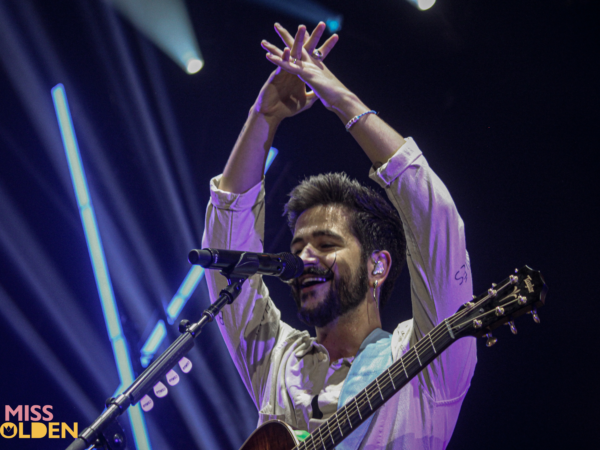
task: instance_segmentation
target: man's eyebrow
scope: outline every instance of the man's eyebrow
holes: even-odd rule
[[[340,235],[330,230],[317,230],[310,234],[313,238],[325,236],[327,237],[331,237],[335,239],[337,239],[343,242],[344,238]],[[290,245],[290,247],[292,247],[297,243],[305,240],[304,239],[303,237],[295,237],[292,241]]]

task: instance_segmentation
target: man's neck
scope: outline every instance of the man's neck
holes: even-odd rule
[[[316,328],[317,342],[326,348],[330,357],[330,361],[334,361],[340,358],[356,356],[361,345],[365,338],[374,330],[381,327],[381,322],[378,310],[373,302],[367,299],[361,303],[358,307],[333,321],[324,327]]]

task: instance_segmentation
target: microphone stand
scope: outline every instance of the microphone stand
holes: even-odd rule
[[[177,363],[184,356],[193,348],[195,339],[208,322],[212,322],[226,304],[230,304],[237,298],[246,279],[256,273],[259,267],[257,259],[249,257],[246,253],[242,253],[238,262],[231,270],[224,270],[220,272],[228,279],[228,286],[221,291],[217,300],[207,309],[203,312],[199,321],[195,324],[183,319],[179,325],[179,331],[183,334],[164,352],[120,395],[115,398],[109,398],[106,403],[106,409],[92,424],[83,430],[79,436],[66,450],[83,450],[93,445],[91,448],[111,450],[122,450],[126,449],[125,435],[116,421],[130,406],[135,404],[152,389],[154,385],[168,373]]]

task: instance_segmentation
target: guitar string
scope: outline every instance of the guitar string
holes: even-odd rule
[[[338,414],[345,412],[348,416],[348,409],[355,406],[359,412],[363,405],[369,404],[369,410],[373,411],[372,407],[369,400],[369,390],[373,394],[377,392],[375,388],[369,389],[375,381],[373,381],[355,397],[349,402],[333,414],[327,421],[320,426],[304,441],[297,447],[299,450],[303,447],[308,449],[308,444],[312,443],[314,449],[314,442],[310,442],[320,438],[322,441],[322,434],[327,431],[331,435],[331,429],[334,421],[337,423],[332,428],[339,427],[339,421]],[[413,356],[410,353],[422,342],[421,340],[400,359],[404,360],[407,356],[410,358],[406,361],[409,365],[417,359],[409,357]],[[439,331],[448,332],[447,328],[435,326],[437,327],[431,332],[436,331],[436,343],[439,339]],[[390,368],[392,373],[394,373],[393,378],[403,371],[401,370],[396,371],[392,364],[386,372],[390,372]],[[385,382],[384,389],[389,386],[389,382]],[[352,417],[356,417],[355,413],[351,412]],[[348,419],[350,425],[352,420]],[[428,335],[433,336],[432,332]],[[343,435],[340,428],[340,434]],[[362,419],[361,414],[358,416]],[[465,313],[465,310],[460,313]],[[367,401],[365,402],[365,396]]]
[[[298,449],[307,448],[310,442],[319,438],[322,440],[322,434],[327,431],[330,435],[334,420],[337,423],[332,428],[339,428],[339,421],[338,414],[343,411],[347,413],[348,407],[354,407],[353,403],[355,403],[359,411],[363,405],[369,404],[369,410],[374,411],[370,405],[369,396],[369,390],[373,394],[377,392],[374,386],[370,386],[376,382],[373,381],[355,397],[335,413],[324,423],[315,430],[306,440],[299,444]],[[410,365],[417,360],[411,353],[417,347],[426,341],[422,338],[400,359]],[[442,322],[427,334],[431,337],[435,335],[435,342],[438,342],[441,337],[440,333],[448,333],[447,329]],[[473,309],[473,306],[455,314],[456,318],[452,318],[452,322],[460,318]],[[395,370],[394,365],[401,360],[397,360],[393,365],[389,367],[387,373],[391,367],[394,377],[403,372],[399,368]],[[489,295],[477,301],[478,304],[488,299]],[[389,382],[385,382],[384,388],[389,386]],[[357,417],[352,411],[351,416]],[[343,435],[340,428],[340,434]],[[404,361],[407,356],[408,360]],[[314,449],[314,442],[312,442],[313,446]],[[365,396],[367,401],[365,402]]]
[[[361,407],[367,404],[364,400],[364,396],[366,396],[370,411],[374,411],[369,400],[369,392],[375,397],[377,392],[382,396],[382,389],[379,385],[380,378],[384,389],[390,386],[390,382],[395,393],[397,390],[394,384],[394,378],[401,374],[405,367],[401,370],[398,361],[391,366],[386,371],[390,381],[386,379],[385,372],[380,375],[372,382],[358,395],[340,409],[335,415],[345,412],[348,417],[348,411],[354,408],[358,411],[360,420],[362,423]],[[418,350],[422,350],[424,345],[426,350],[429,348],[426,343],[426,337],[430,336],[431,347],[436,353],[434,343],[432,337],[436,336],[436,342],[438,342],[440,337],[440,333],[445,334],[446,330],[443,326],[443,324],[439,324],[436,328],[422,339],[401,358],[402,362],[406,357],[409,365],[415,362],[414,355],[419,362]],[[479,300],[471,307],[455,314],[455,316],[447,320],[452,324],[451,328],[457,331],[463,326],[468,322],[464,322],[458,326],[454,326],[457,322],[483,302],[489,299],[492,295],[487,295]],[[515,295],[511,293],[510,295],[499,299],[500,304],[505,307],[518,301],[518,297],[507,303],[504,301],[511,295]],[[495,313],[495,310],[490,310],[474,318],[470,318],[469,321],[478,319],[490,314]],[[515,283],[508,282],[497,290],[494,297],[508,286]],[[348,418],[348,424],[352,429],[352,419]],[[356,419],[356,414],[352,413],[352,417]],[[337,416],[335,421],[339,423],[339,419]],[[329,426],[326,422],[324,425]]]
[[[474,306],[468,307],[441,322],[429,333],[422,338],[397,361],[373,381],[355,397],[337,411],[324,423],[320,426],[304,441],[300,443],[297,449],[300,450],[304,444],[306,449],[309,441],[319,438],[323,441],[322,434],[326,428],[331,436],[331,426],[334,418],[343,438],[343,434],[340,427],[338,414],[344,411],[348,417],[348,410],[356,407],[360,419],[362,422],[362,416],[360,412],[361,407],[369,403],[369,409],[374,412],[370,404],[368,393],[375,394],[378,392],[381,396],[381,389],[378,383],[377,379],[384,376],[386,372],[390,374],[390,367],[392,374],[389,381],[381,380],[384,389],[390,385],[390,381],[394,390],[397,391],[393,382],[394,378],[403,372],[397,364],[401,360],[408,363],[409,365],[418,360],[418,354],[415,359],[410,353],[412,352],[416,353],[415,349],[420,350],[419,347],[424,345],[426,341],[425,337],[429,336],[432,346],[441,339],[444,333],[449,332],[447,328],[443,326],[446,321],[450,324],[450,328],[456,329],[455,323],[491,297],[490,293],[477,301]],[[496,290],[496,296],[507,287],[513,284],[509,278],[501,287]],[[477,319],[495,311],[491,310],[468,321]],[[348,418],[348,423],[352,430],[352,420]],[[356,419],[356,414],[352,412],[349,414]],[[459,328],[469,322],[464,322],[457,327]],[[515,303],[516,299],[507,304]],[[431,340],[435,334],[435,341]],[[367,402],[364,401],[364,395],[367,399]],[[404,361],[407,356],[409,359]]]
[[[373,411],[372,407],[369,400],[369,390],[374,395],[377,391],[372,384],[376,383],[377,378],[372,382],[355,397],[349,402],[337,411],[324,423],[320,426],[304,441],[297,447],[300,450],[303,446],[308,449],[308,444],[312,443],[314,449],[314,441],[320,438],[322,442],[322,435],[326,430],[331,436],[331,427],[335,421],[338,429],[340,427],[340,433],[343,437],[339,423],[338,413],[345,412],[348,416],[348,410],[355,406],[359,412],[362,406],[369,404],[369,410]],[[445,333],[449,332],[442,322],[428,334],[431,339],[435,333],[435,342],[439,342],[440,332]],[[407,362],[410,366],[417,358],[411,358],[415,348],[427,340],[422,339],[413,346],[401,359],[403,361],[408,356]],[[395,363],[385,372],[390,372],[395,373],[389,379],[391,380],[403,371],[398,368],[397,372],[394,367]],[[454,314],[458,317],[453,318],[452,321],[463,316],[474,308],[469,308]],[[489,295],[476,302],[480,303],[488,299]],[[389,386],[389,382],[385,381],[384,389]],[[347,419],[351,427],[352,419]],[[351,416],[356,417],[355,413],[351,412]],[[378,389],[380,394],[382,389]],[[362,419],[361,414],[358,416]],[[365,397],[368,402],[365,402]]]
[[[395,393],[397,390],[394,384],[394,378],[396,377],[404,371],[404,366],[401,370],[399,364],[396,364],[401,361],[398,360],[366,387],[363,391],[369,400],[368,392],[376,396],[377,391],[382,396],[382,388],[379,386],[380,382],[383,386],[383,389],[387,388],[391,384]],[[424,345],[426,341],[426,337],[425,335],[422,339],[401,358],[402,361],[408,357],[407,361],[410,365],[415,362],[415,358],[409,353],[414,351],[417,361],[419,361],[417,350]],[[351,410],[355,407],[360,413],[360,408],[366,404],[360,392],[352,401],[340,408],[340,412],[346,408]],[[479,304],[489,298],[489,295],[477,301],[476,306],[464,311],[464,314],[458,314],[450,321],[454,324],[468,312],[474,309]],[[508,302],[503,303],[507,297],[504,297],[499,300],[503,306],[507,306],[516,302],[518,302],[518,297]],[[491,310],[477,316],[474,318],[470,318],[469,321],[478,319],[495,312],[495,310]],[[432,333],[439,330],[433,330],[427,336],[431,337],[436,334],[436,342],[438,342],[440,337],[439,333]],[[459,328],[468,322],[464,322],[457,327]],[[507,286],[502,286],[498,291],[502,290]],[[386,378],[386,371],[389,378],[389,382]],[[371,406],[369,401],[369,409],[373,411]],[[353,418],[357,418],[355,414],[352,414]],[[441,331],[446,331],[442,326]],[[432,348],[435,348],[432,340]],[[453,326],[452,328],[456,329],[458,328]],[[362,400],[362,406],[360,404]]]
[[[415,356],[417,361],[420,361],[418,351],[423,352],[423,347],[428,351],[427,338],[430,337],[431,347],[437,355],[434,344],[439,341],[440,335],[439,331],[445,332],[444,326],[439,327],[440,324],[433,330],[424,337],[400,359],[411,364],[415,361]],[[385,372],[378,376],[365,390],[373,394],[381,391],[378,383],[383,384],[384,388],[389,387],[391,382],[394,391],[398,390],[394,387],[393,379],[404,371],[405,373],[404,365],[401,370],[400,365],[395,363],[387,369],[390,380],[387,381]],[[481,303],[489,299],[489,295],[477,301],[477,304],[467,310],[464,310],[462,314],[458,313],[448,321],[453,325],[450,327],[456,331],[469,322],[464,322],[455,327],[456,322],[464,317],[464,315],[476,308]],[[519,301],[516,298],[506,303],[507,295],[499,300],[504,307]],[[490,314],[495,313],[495,310],[490,310],[475,317],[471,317],[469,321],[478,319]],[[508,285],[513,283],[509,283],[497,290],[502,291]],[[433,336],[437,336],[435,342],[432,340]],[[410,354],[411,351],[414,351],[415,355]]]
[[[435,354],[435,342],[438,342],[441,337],[439,332],[445,332],[448,330],[443,327],[443,323],[439,323],[434,329],[415,344],[401,359],[404,362],[411,364],[415,361],[414,355],[419,362],[418,351],[423,351],[424,346],[426,351],[429,347],[426,342],[429,336]],[[392,372],[394,376],[390,376],[390,381],[385,380],[386,376],[385,372],[380,375],[363,390],[372,394],[381,393],[381,389],[378,385],[379,381],[384,384],[384,388],[389,387],[390,382],[395,392],[397,390],[393,384],[393,378],[404,371],[404,366],[402,369],[396,363],[401,361],[399,360],[387,369],[387,373]],[[481,299],[473,306],[456,314],[447,320],[452,324],[450,328],[457,329],[454,324],[463,317],[482,303],[490,298],[490,294]],[[478,319],[495,312],[494,309],[473,318],[469,319],[469,321]],[[509,282],[497,290],[501,291],[512,283]],[[518,300],[514,300],[503,305],[505,306],[509,305]],[[469,322],[464,322],[457,327],[459,328]],[[361,393],[354,398],[359,399]],[[434,343],[433,338],[435,334],[436,338]],[[413,350],[415,355],[410,354]],[[506,297],[499,300],[504,301]]]

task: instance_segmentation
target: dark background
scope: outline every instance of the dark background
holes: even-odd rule
[[[272,26],[276,20],[292,30],[301,20],[242,0],[186,3],[206,65],[197,75],[188,75],[101,0],[0,0],[0,302],[1,374],[0,405],[53,404],[56,421],[78,422],[81,431],[119,384],[49,92],[59,82],[65,85],[135,371],[140,373],[139,348],[187,272],[187,251],[200,245],[209,178],[220,173],[258,91],[273,68],[265,58],[260,39],[277,42]],[[465,222],[476,294],[525,264],[542,271],[550,288],[539,326],[527,316],[517,321],[518,336],[498,329],[499,344],[488,350],[480,339],[477,368],[449,448],[572,448],[598,446],[594,431],[598,419],[597,296],[597,242],[598,18],[596,1],[482,1],[440,0],[430,11],[420,12],[402,0],[377,0],[366,2],[320,0],[321,4],[344,15],[340,41],[327,60],[328,67],[371,108],[403,135],[415,138],[433,168],[448,187]],[[146,416],[154,449],[238,447],[252,430],[258,416],[236,373],[215,326],[209,326],[190,355],[196,372],[181,384],[187,403],[175,394],[159,402]],[[280,214],[287,194],[304,175],[342,170],[368,184],[369,161],[336,117],[318,103],[309,112],[282,123],[274,144],[280,152],[268,174],[266,251],[286,251],[291,237]],[[410,316],[408,277],[404,274],[383,317],[387,331]],[[156,280],[126,231],[130,220],[135,220],[162,277]],[[287,288],[276,280],[268,280],[285,320],[299,328]],[[71,440],[2,441],[0,448],[65,448]],[[180,317],[195,320],[208,303],[203,281]],[[175,220],[160,167],[170,173],[171,187],[183,210]],[[75,346],[81,344],[96,366],[83,361]],[[176,326],[169,326],[169,342],[177,336]]]

